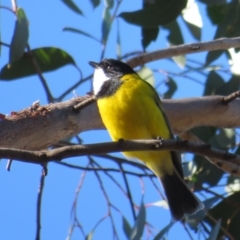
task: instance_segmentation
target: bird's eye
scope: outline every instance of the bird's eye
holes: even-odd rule
[[[114,66],[110,65],[108,65],[107,68],[109,70],[113,70],[114,68]]]

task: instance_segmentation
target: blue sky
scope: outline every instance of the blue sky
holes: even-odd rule
[[[60,1],[55,0],[42,2],[38,0],[33,1],[19,0],[18,5],[23,8],[28,17],[30,33],[29,44],[32,49],[47,46],[52,46],[61,48],[71,54],[85,77],[92,73],[92,69],[88,64],[88,60],[99,61],[101,53],[101,45],[94,40],[75,34],[61,31],[65,27],[74,27],[86,32],[101,40],[101,18],[104,7],[103,3],[94,11],[89,0],[78,4],[84,13],[84,17],[74,13],[70,10]],[[41,170],[41,166],[14,161],[10,173],[5,170],[7,160],[1,160],[0,165],[0,190],[1,202],[0,213],[0,239],[34,239],[36,229],[36,202]],[[46,179],[43,197],[42,214],[42,239],[66,239],[71,221],[71,210],[76,190],[81,177],[82,171],[67,168],[51,162],[48,167],[49,173]],[[35,100],[40,100],[41,104],[47,104],[47,100],[42,86],[37,76],[34,76],[9,82],[1,81],[0,85],[1,113],[8,114],[13,111],[17,111],[30,106]],[[91,231],[96,222],[106,213],[106,203],[95,176],[92,172],[88,172],[79,197],[77,214],[87,233]],[[58,97],[63,91],[79,80],[79,73],[72,65],[44,75],[54,96]],[[140,40],[140,28],[127,24],[120,19],[120,30],[125,33],[121,38],[122,47],[121,51],[124,55],[129,52],[142,50]],[[110,198],[122,211],[131,224],[133,223],[128,201],[112,182],[101,174],[104,180],[104,185],[109,191]],[[177,78],[178,89],[173,98],[200,96],[203,92],[203,85],[183,78]],[[169,223],[170,219],[169,211],[158,207],[149,207],[146,215],[157,229],[161,229]],[[14,27],[14,14],[1,8],[1,38],[3,42],[10,43]],[[92,131],[79,134],[85,143],[110,141],[107,131],[101,131]],[[96,230],[94,239],[112,239],[112,234],[110,228],[109,218],[103,222]],[[105,57],[116,58],[116,21],[112,29],[106,51]],[[161,198],[148,179],[146,180],[144,202],[149,203],[157,201]],[[169,60],[161,60],[148,65],[148,66],[178,73],[182,70]],[[140,204],[141,198],[141,187],[138,178],[129,177],[130,186],[136,203]],[[161,33],[156,42],[151,44],[146,50],[150,51],[167,47],[165,40],[167,32],[161,29]],[[177,222],[169,234],[169,239],[175,239],[176,235],[183,240],[187,235],[181,224]],[[124,0],[118,12],[136,10],[141,7],[141,1],[128,1]],[[202,41],[211,40],[214,34],[214,28],[203,28]],[[81,96],[90,90],[91,82],[88,82],[75,89],[76,93]],[[1,51],[0,68],[8,62],[8,48],[2,47]],[[195,42],[180,19],[181,25],[186,43]],[[125,237],[121,231],[121,215],[114,211],[114,215],[121,239]],[[74,164],[85,162],[87,158],[73,158],[67,161]],[[191,56],[191,58],[204,62],[206,53]],[[156,74],[156,84],[167,79],[164,75]],[[83,239],[79,230],[75,230],[72,239]],[[107,160],[101,160],[102,165],[113,168],[114,164]],[[2,0],[1,5],[11,7],[11,0]],[[200,5],[203,15],[204,25],[209,24],[204,17],[205,13],[204,6]],[[167,88],[162,83],[158,93],[163,94]],[[116,179],[123,183],[121,173],[115,173]],[[75,97],[72,92],[66,96],[65,100]],[[197,75],[195,77],[201,81],[201,76]]]

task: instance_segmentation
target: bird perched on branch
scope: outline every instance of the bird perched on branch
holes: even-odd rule
[[[122,139],[128,140],[139,139],[155,139],[159,137],[166,139],[173,139],[174,137],[166,115],[162,107],[160,98],[154,88],[140,77],[130,66],[120,61],[112,59],[105,59],[99,63],[91,62],[88,63],[95,69],[93,80],[93,89],[97,99],[97,103],[101,117],[111,137],[115,141]],[[188,188],[183,179],[183,174],[180,156],[176,151],[142,151],[124,152],[123,154],[128,157],[137,159],[143,162],[154,172],[161,182],[164,188],[170,210],[175,220],[181,220],[186,215],[195,213],[204,207],[202,203],[197,198]]]

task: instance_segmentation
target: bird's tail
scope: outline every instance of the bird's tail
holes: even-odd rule
[[[174,168],[173,174],[169,175],[170,174],[164,174],[164,176],[161,176],[160,179],[164,188],[165,192],[168,202],[171,213],[175,220],[180,220],[186,215],[195,213],[200,210],[204,208],[203,204],[190,190],[184,182],[181,176],[177,173],[175,169]]]

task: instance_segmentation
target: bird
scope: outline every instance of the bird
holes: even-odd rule
[[[113,141],[117,141],[121,139],[127,140],[146,139],[157,139],[160,137],[164,139],[175,139],[166,114],[162,106],[160,98],[155,89],[147,82],[140,77],[130,66],[123,62],[118,60],[107,58],[98,63],[91,61],[88,63],[94,68],[93,81],[93,92],[96,98],[101,118]],[[181,162],[180,154],[174,151],[140,151],[122,152],[127,157],[133,159],[137,159],[145,164],[158,178],[162,184],[171,214],[174,221],[178,221],[182,219],[187,215],[193,214],[204,208],[203,204],[185,184]]]

